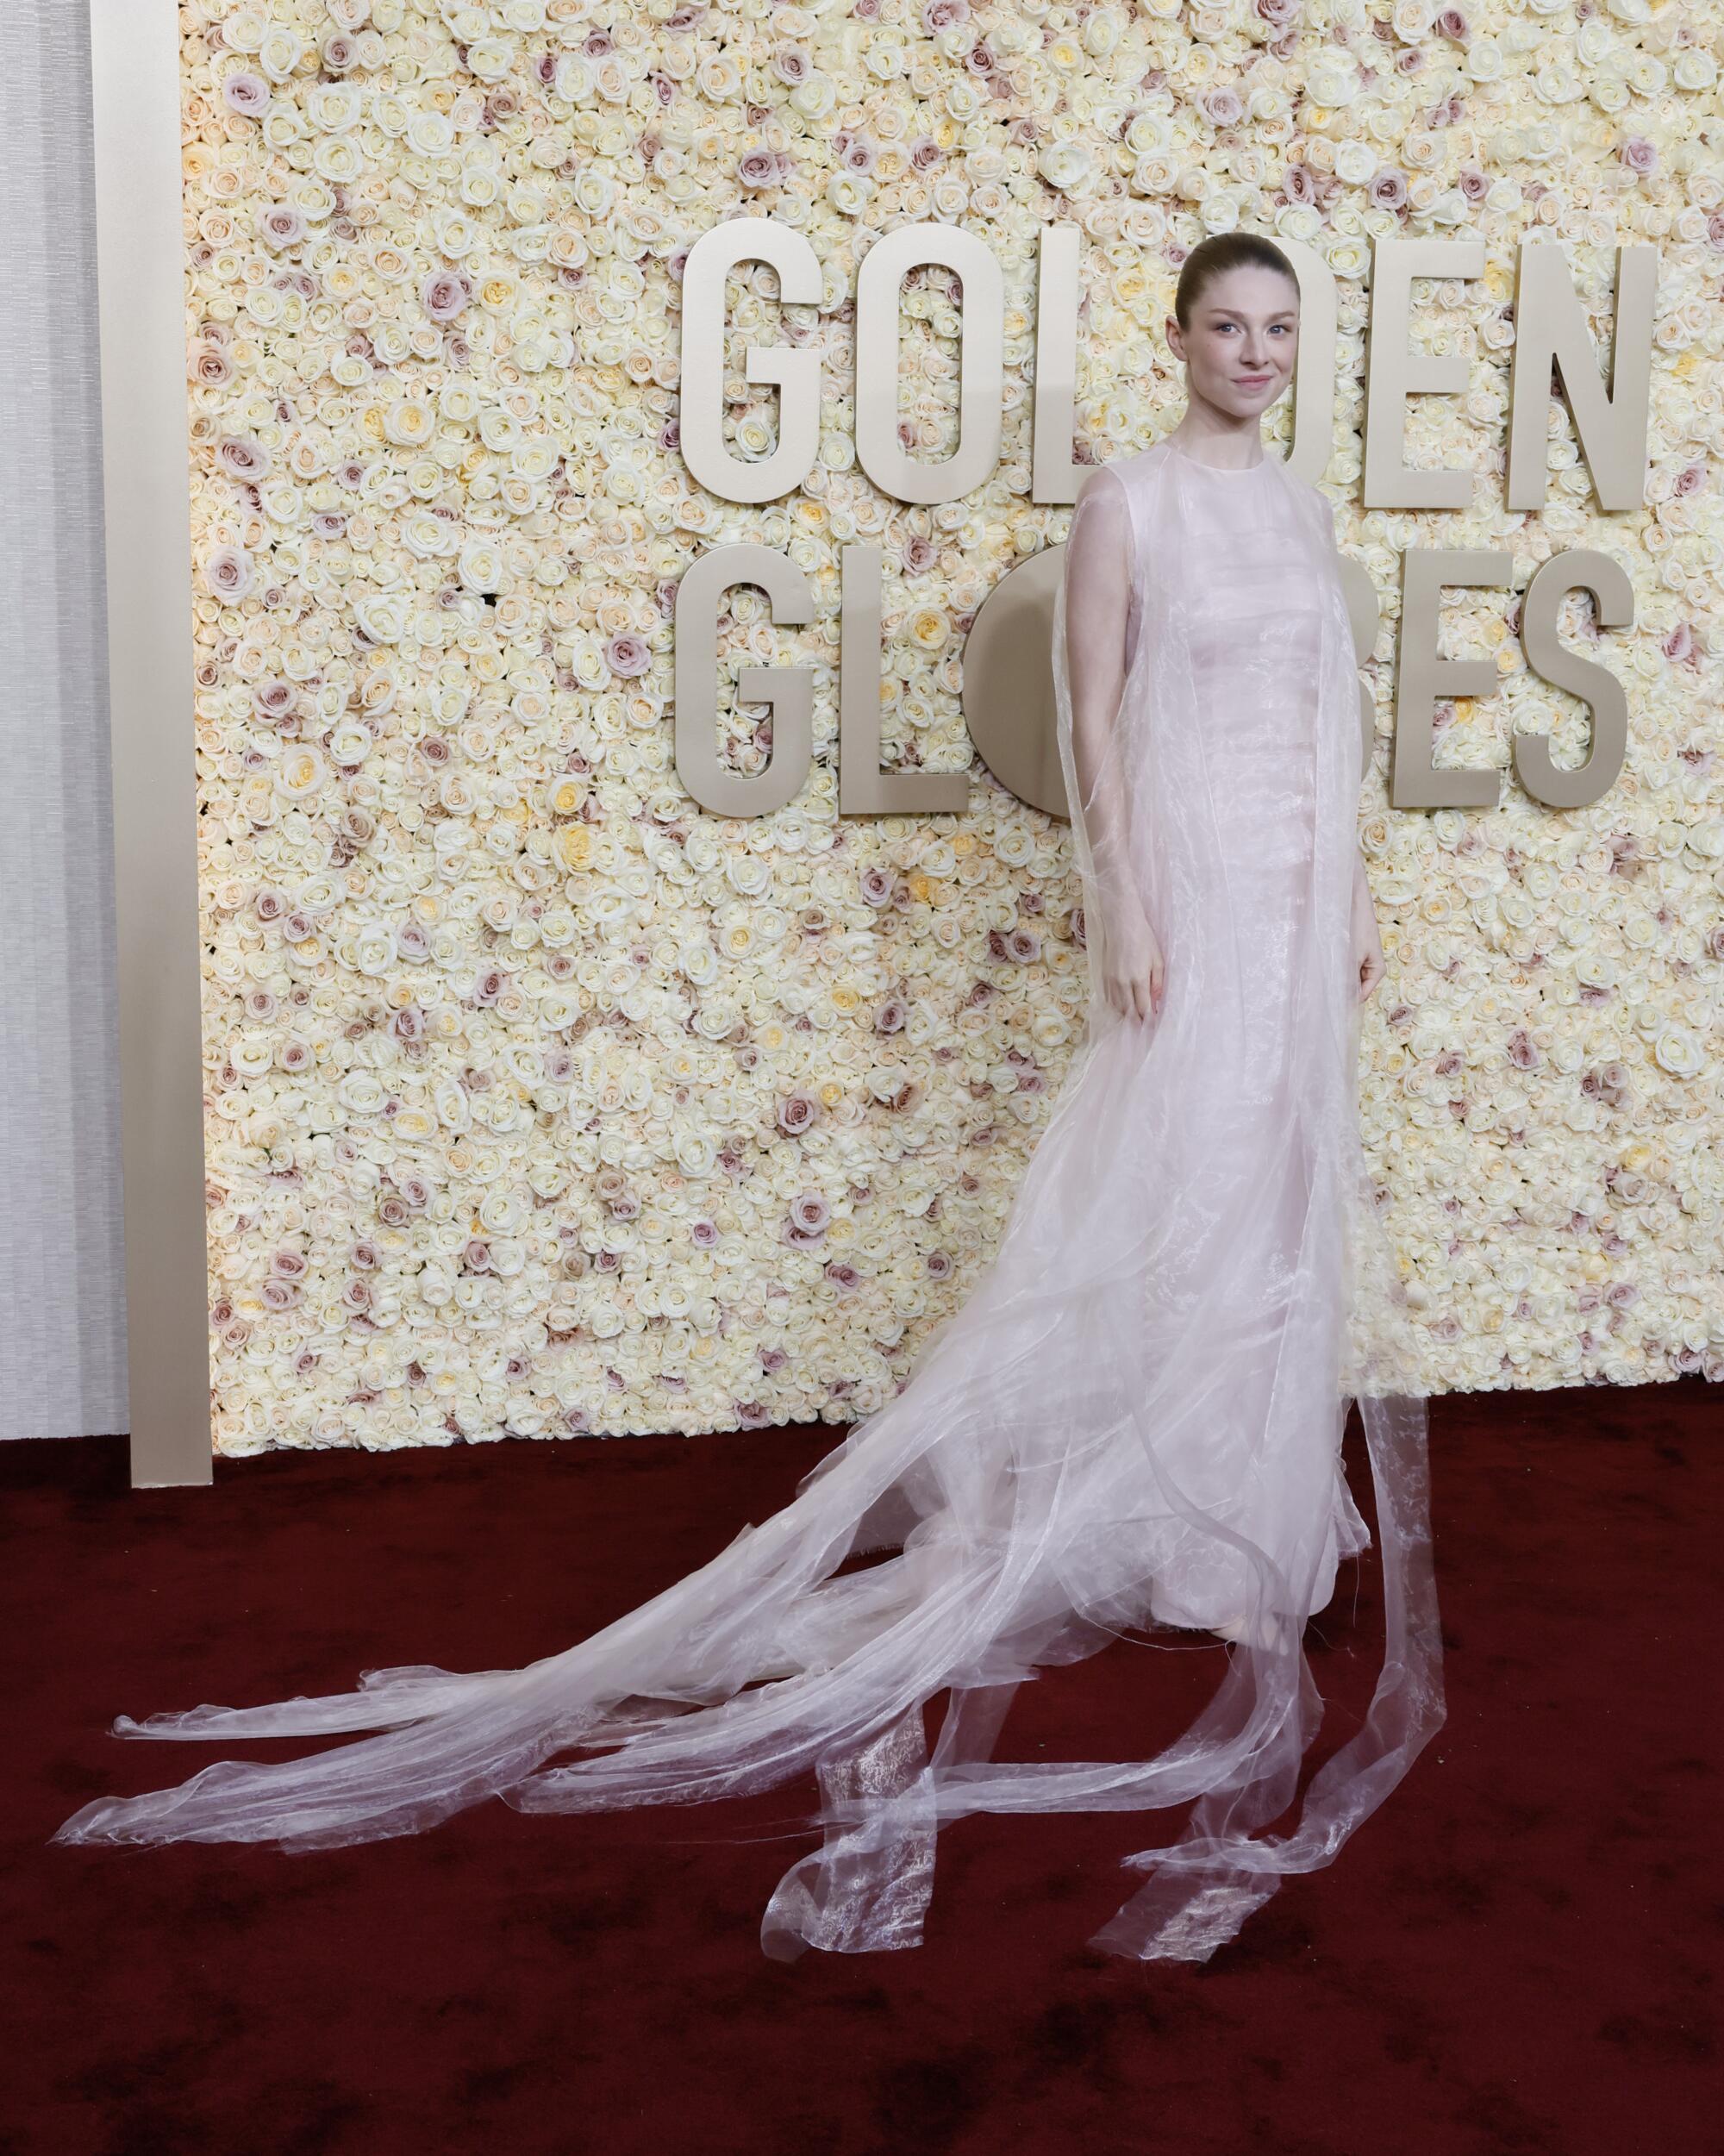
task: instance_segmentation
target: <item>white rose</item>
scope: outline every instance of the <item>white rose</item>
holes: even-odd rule
[[[228,17],[222,28],[222,41],[229,49],[247,54],[256,54],[271,30],[267,17],[259,9],[247,7],[240,9]]]
[[[1043,146],[1038,155],[1038,169],[1047,184],[1066,193],[1078,189],[1090,178],[1095,165],[1090,150],[1079,142],[1068,140],[1050,141]]]
[[[457,570],[462,584],[468,591],[492,594],[498,589],[503,572],[501,551],[495,541],[481,538],[472,538],[460,548]]]
[[[1657,1035],[1653,1046],[1654,1057],[1659,1066],[1673,1077],[1686,1079],[1698,1076],[1705,1067],[1706,1060],[1702,1043],[1695,1034],[1683,1026],[1673,1023],[1665,1026]]]
[[[467,47],[466,70],[480,81],[501,82],[512,72],[515,59],[515,48],[507,38],[489,37],[477,40]]]
[[[829,177],[826,190],[827,200],[835,212],[847,217],[860,216],[874,190],[874,181],[867,177],[839,172]]]
[[[1358,93],[1357,78],[1352,59],[1337,53],[1319,53],[1314,59],[1307,75],[1307,91],[1314,103],[1334,110],[1351,103]]]
[[[384,424],[386,438],[400,447],[420,447],[434,437],[436,430],[436,412],[429,400],[421,397],[409,396],[395,398],[385,412]]]
[[[278,792],[289,801],[298,802],[313,797],[323,785],[328,777],[328,770],[319,753],[307,744],[293,747],[284,757],[276,774],[275,783]]]
[[[360,1070],[348,1072],[338,1089],[338,1098],[343,1108],[352,1114],[368,1115],[378,1114],[384,1106],[385,1097],[384,1087],[373,1072]]]
[[[400,590],[387,591],[371,590],[358,594],[353,600],[353,616],[357,623],[374,643],[393,644],[404,634],[415,598],[413,592]]]
[[[836,90],[830,78],[816,72],[795,88],[790,94],[790,103],[803,118],[813,122],[823,120],[831,114],[837,103]]]
[[[484,447],[500,454],[511,453],[522,440],[523,431],[521,422],[500,405],[491,404],[484,407],[478,415],[478,431]]]
[[[407,127],[407,141],[410,148],[422,157],[438,159],[449,154],[454,147],[455,135],[453,122],[447,116],[434,109],[415,111]]]
[[[280,25],[272,25],[257,50],[258,66],[272,81],[280,84],[292,75],[304,52],[303,43],[293,32]]]
[[[371,928],[360,932],[353,941],[353,962],[357,971],[369,978],[380,978],[390,970],[395,959],[395,938],[387,928]]]

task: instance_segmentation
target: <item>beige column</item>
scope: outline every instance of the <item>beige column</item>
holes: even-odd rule
[[[178,11],[173,0],[91,0],[115,848],[132,1479],[134,1486],[208,1483],[211,1478],[204,1223],[184,278],[181,217]]]

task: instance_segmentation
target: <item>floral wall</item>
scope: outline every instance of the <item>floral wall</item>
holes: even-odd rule
[[[971,762],[959,704],[963,632],[995,581],[1070,520],[1030,502],[1028,368],[1036,230],[1053,220],[1084,230],[1080,430],[1094,460],[1152,442],[1183,404],[1161,329],[1185,250],[1237,226],[1303,241],[1330,265],[1340,294],[1340,390],[1327,491],[1385,609],[1373,674],[1387,733],[1400,553],[1413,545],[1510,547],[1519,582],[1564,548],[1600,547],[1630,569],[1637,619],[1600,641],[1630,701],[1627,770],[1591,809],[1544,809],[1508,778],[1496,811],[1393,812],[1374,773],[1361,818],[1391,970],[1365,1024],[1366,1134],[1436,1390],[1724,1374],[1724,1109],[1718,1053],[1724,938],[1724,765],[1719,759],[1723,233],[1716,10],[1643,1],[1234,6],[652,0],[182,0],[216,1443],[223,1453],[849,1420],[887,1399],[987,1258],[1078,1041],[1085,980],[1067,829],[975,768],[966,816],[874,819],[836,815],[837,553],[859,539],[884,549],[885,759],[949,772]],[[855,464],[850,391],[856,266],[879,229],[933,217],[981,232],[1006,266],[1008,413],[997,478],[962,503],[909,508],[878,494]],[[1549,507],[1535,518],[1502,510],[1515,252],[1526,234],[1562,241],[1608,351],[1616,244],[1660,250],[1646,506],[1599,515],[1565,408],[1552,405]],[[787,550],[821,595],[808,628],[775,631],[746,590],[721,623],[721,675],[765,661],[816,668],[815,772],[789,808],[746,822],[700,812],[672,766],[671,607],[680,572],[715,541]],[[678,455],[678,276],[694,239],[739,212],[796,224],[824,266],[823,303],[780,309],[769,271],[733,285],[734,444],[743,456],[771,447],[773,391],[743,384],[743,345],[795,340],[826,357],[820,462],[796,495],[752,509],[703,495]],[[1357,506],[1371,244],[1393,234],[1482,235],[1486,277],[1421,288],[1419,339],[1470,357],[1467,394],[1414,401],[1409,459],[1481,472],[1471,513],[1361,512]],[[1559,760],[1580,753],[1585,710],[1526,668],[1512,591],[1450,594],[1446,648],[1496,651],[1499,696],[1442,708],[1440,759],[1507,766],[1512,726],[1553,727]],[[941,272],[907,285],[903,396],[923,455],[950,447],[957,289]],[[770,753],[742,708],[728,752],[746,771]]]

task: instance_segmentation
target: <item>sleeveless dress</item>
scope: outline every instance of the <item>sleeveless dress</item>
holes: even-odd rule
[[[1425,1418],[1357,1135],[1357,995],[1350,933],[1359,777],[1357,673],[1327,501],[1272,459],[1222,472],[1165,441],[1092,474],[1074,518],[1054,623],[1059,738],[1082,885],[1091,994],[1087,1026],[990,1259],[966,1302],[932,1334],[906,1385],[814,1467],[789,1505],[605,1630],[523,1669],[462,1674],[422,1665],[369,1672],[350,1693],[118,1721],[121,1734],[189,1739],[378,1733],[300,1760],[216,1763],[175,1788],[85,1805],[55,1837],[66,1842],[256,1840],[307,1848],[413,1832],[493,1793],[524,1811],[687,1803],[816,1776],[822,1844],[786,1872],[762,1921],[765,1951],[896,1949],[920,1942],[940,1827],[967,1812],[1191,1808],[1178,1840],[1123,1859],[1150,1877],[1093,1942],[1136,1958],[1206,1960],[1290,1873],[1327,1865],[1442,1722],[1440,1635],[1428,1537]],[[1148,1760],[1028,1761],[997,1756],[1016,1684],[1128,1633],[1190,1646],[1196,1628],[1225,1663],[1214,1698],[1177,1741]],[[1301,1636],[1369,1534],[1341,1472],[1341,1433],[1356,1399],[1372,1463],[1387,1616],[1382,1672],[1367,1718],[1312,1779],[1295,1822],[1278,1835],[1323,1710]],[[1166,958],[1165,996],[1152,1019],[1126,1017],[1102,993],[1109,933],[1135,900]],[[1071,697],[1072,667],[1123,643],[1123,682],[1103,740]],[[932,1747],[925,1709],[944,1697]]]

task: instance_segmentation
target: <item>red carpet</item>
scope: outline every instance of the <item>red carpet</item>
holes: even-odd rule
[[[1177,1814],[961,1822],[943,1836],[928,1943],[918,1953],[769,1963],[757,1944],[761,1907],[806,1835],[813,1783],[740,1805],[587,1818],[526,1817],[494,1801],[419,1838],[295,1857],[267,1848],[50,1849],[46,1838],[86,1797],[183,1779],[218,1748],[111,1739],[111,1715],[342,1689],[376,1664],[512,1666],[569,1643],[671,1579],[780,1503],[838,1429],[465,1447],[370,1458],[325,1452],[218,1464],[214,1491],[128,1492],[118,1440],[0,1447],[9,1543],[2,1610],[9,1677],[3,1798],[6,2046],[0,2156],[1036,2156],[1044,2150],[1291,2156],[1705,2156],[1720,2140],[1716,1979],[1723,1937],[1715,1675],[1724,1400],[1688,1380],[1638,1391],[1477,1396],[1434,1403],[1433,1453],[1438,1572],[1448,1639],[1449,1726],[1331,1868],[1288,1883],[1232,1946],[1196,1970],[1120,1963],[1084,1944],[1138,1883],[1117,1859],[1177,1831]],[[1127,1642],[1023,1689],[1002,1752],[1141,1757],[1208,1697],[1223,1648],[1160,1653]],[[1344,1740],[1375,1678],[1378,1620],[1373,1551],[1310,1635],[1330,1714],[1321,1753]],[[1355,1494],[1371,1510],[1363,1447],[1349,1451]]]

